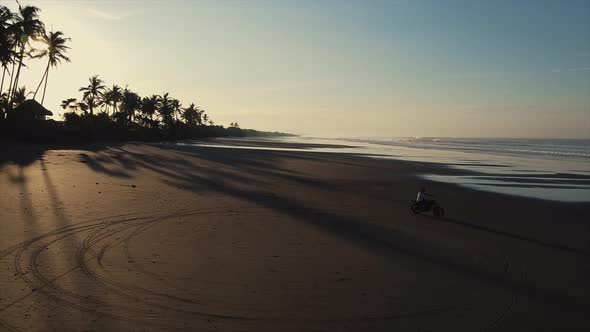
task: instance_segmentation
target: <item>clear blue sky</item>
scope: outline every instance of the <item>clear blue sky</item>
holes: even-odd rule
[[[48,27],[60,30],[72,38],[71,62],[50,73],[47,102],[50,109],[60,111],[59,104],[62,99],[78,96],[77,90],[91,75],[98,74],[109,84],[127,85],[142,95],[169,92],[186,104],[194,102],[206,108],[217,123],[226,124],[236,120],[244,127],[292,132],[320,136],[459,136],[548,137],[590,137],[590,1],[475,1],[404,0],[394,1],[326,1],[22,1],[42,8],[42,16]],[[28,88],[33,88],[41,77],[44,63],[31,63],[24,76]],[[1,1],[14,9],[13,1]]]

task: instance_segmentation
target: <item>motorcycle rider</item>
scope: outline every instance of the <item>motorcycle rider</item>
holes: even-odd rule
[[[418,193],[417,196],[416,201],[420,206],[424,206],[428,204],[433,201],[432,197],[434,196],[427,193],[426,192],[426,188],[424,187],[422,187]]]

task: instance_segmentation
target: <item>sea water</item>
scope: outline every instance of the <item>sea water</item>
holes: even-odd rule
[[[353,141],[366,142],[371,146],[375,145],[392,146],[389,150],[391,155],[398,154],[397,158],[409,160],[426,161],[441,163],[450,167],[468,170],[475,173],[467,175],[448,175],[422,174],[424,178],[436,181],[449,182],[476,189],[551,200],[575,202],[590,202],[590,140],[554,139],[500,139],[478,138],[404,138],[382,139],[364,139],[360,138]]]
[[[558,139],[434,138],[403,137],[395,138],[356,137],[352,138],[325,138],[296,136],[277,139],[283,142],[340,145],[347,147],[337,147],[304,149],[310,151],[353,154],[371,158],[396,159],[402,160],[433,163],[467,171],[464,175],[421,174],[420,176],[429,180],[453,183],[474,189],[535,198],[571,202],[590,202],[590,140]],[[299,150],[288,148],[273,148],[273,150]],[[242,148],[269,149],[248,146]]]

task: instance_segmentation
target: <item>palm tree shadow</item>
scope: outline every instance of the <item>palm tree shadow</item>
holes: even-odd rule
[[[590,253],[569,246],[558,244],[550,243],[536,239],[527,237],[517,234],[495,229],[471,223],[447,217],[440,218],[425,214],[420,214],[433,222],[442,222],[451,224],[483,232],[490,234],[509,238],[545,247],[557,250],[568,252],[586,257],[590,257]]]
[[[43,159],[40,159],[40,166],[44,183],[49,200],[51,209],[56,221],[56,225],[55,229],[65,229],[73,225],[72,220],[68,217],[67,208],[60,196],[51,178],[47,165]],[[95,295],[99,294],[99,290],[94,283],[83,283],[79,281],[77,274],[70,273],[68,285],[73,289],[73,293],[78,294],[82,293]],[[81,244],[73,236],[65,236],[62,241],[58,243],[68,250],[76,250]],[[67,264],[70,262],[54,256],[50,253],[46,253],[52,265],[63,264]],[[54,330],[59,330],[61,326],[59,321],[67,318],[64,316],[57,319],[48,320],[48,326]],[[64,274],[62,274],[48,282],[51,283],[64,276]],[[75,266],[68,272],[75,272],[79,269]],[[43,287],[51,287],[51,285],[43,285]],[[89,251],[94,255],[91,248]],[[79,287],[84,284],[84,288]],[[56,288],[59,294],[59,288]]]
[[[3,151],[0,155],[0,168],[5,165],[11,164],[16,165],[20,167],[24,167],[28,166],[41,159],[44,155],[47,150],[43,147],[34,147],[24,146],[20,145],[20,146],[16,148],[12,147],[4,147]]]
[[[561,306],[576,311],[589,304],[583,299],[548,289],[541,288],[522,281],[484,270],[456,259],[449,252],[447,248],[437,247],[431,243],[418,238],[408,236],[401,231],[363,221],[352,217],[310,207],[293,200],[260,191],[239,189],[221,182],[214,182],[199,177],[186,176],[176,177],[176,181],[162,180],[168,185],[191,191],[201,191],[203,185],[212,190],[220,193],[230,195],[276,211],[344,239],[378,254],[394,258],[401,254],[452,272],[456,272],[495,285],[503,287],[513,293],[539,301],[552,306]]]
[[[553,307],[566,308],[573,312],[577,312],[589,304],[586,299],[566,294],[556,290],[540,287],[500,272],[491,272],[464,260],[451,252],[451,248],[442,247],[424,239],[406,234],[402,231],[364,221],[355,217],[317,208],[296,199],[281,196],[261,188],[272,186],[275,179],[284,175],[281,171],[280,162],[281,154],[267,151],[242,153],[212,152],[196,149],[185,155],[210,162],[213,161],[215,166],[199,166],[189,162],[183,158],[172,158],[157,156],[120,149],[120,153],[126,153],[125,164],[135,167],[143,167],[161,175],[163,184],[187,191],[198,193],[208,191],[230,196],[274,211],[338,237],[378,254],[395,259],[401,254],[433,266],[503,288],[514,294],[532,299]],[[572,248],[564,248],[500,231],[447,218],[446,222],[534,243],[571,251]],[[259,172],[268,174],[262,179],[253,180],[229,171],[237,164],[243,173]],[[305,186],[316,186],[314,182],[296,181],[285,179]],[[306,158],[299,154],[299,158]],[[321,181],[316,184],[321,186]]]
[[[34,144],[7,142],[0,142],[0,150],[3,150],[0,154],[0,169],[6,165],[16,165],[20,167],[26,167],[31,165],[38,161],[42,160],[47,152],[53,150],[81,150],[89,152],[97,152],[114,148],[120,145],[119,143],[113,143],[79,144]]]

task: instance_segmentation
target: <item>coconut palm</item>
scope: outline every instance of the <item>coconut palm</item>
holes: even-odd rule
[[[194,103],[190,103],[189,107],[183,109],[182,117],[185,121],[188,126],[194,127],[199,123],[198,119],[200,115],[199,113],[200,111],[198,107]]]
[[[105,111],[108,115],[109,112],[109,108],[114,105],[113,104],[111,93],[109,89],[107,88],[103,94],[102,97],[102,102],[106,107]]]
[[[181,110],[182,105],[178,99],[172,99],[172,103],[171,101],[173,112],[175,122],[176,121],[178,120],[178,115],[181,113],[182,109]]]
[[[153,120],[153,116],[157,110],[158,109],[159,101],[159,96],[155,95],[151,95],[153,96],[147,97],[142,98],[141,111],[144,115],[146,119],[150,119],[149,120],[148,122],[150,127],[155,127],[155,124]]]
[[[24,85],[16,90],[13,96],[13,100],[12,100],[14,107],[18,107],[21,104],[27,99],[27,95],[31,93],[26,93],[26,88]]]
[[[122,93],[121,104],[121,112],[126,114],[128,123],[133,122],[135,116],[135,112],[141,108],[141,100],[140,96],[136,93],[131,91],[127,88],[125,88]]]
[[[2,80],[0,86],[0,95],[3,89],[4,83],[5,75],[8,70],[8,66],[14,61],[14,52],[13,50],[15,45],[12,30],[12,23],[15,18],[15,14],[12,13],[8,8],[4,6],[0,6],[0,61],[2,68]]]
[[[23,7],[19,5],[19,10],[14,20],[12,27],[18,37],[18,42],[17,46],[19,50],[17,57],[18,67],[14,79],[11,90],[13,94],[16,92],[18,86],[20,74],[25,54],[25,49],[29,42],[29,38],[36,38],[44,33],[44,23],[39,18],[40,8],[33,6],[27,6]],[[9,103],[12,104],[12,99]]]
[[[196,120],[198,125],[203,125],[203,115],[205,112],[205,110],[198,107],[197,109],[198,111],[196,115]]]
[[[90,78],[89,78],[89,85],[85,87],[80,87],[79,91],[83,92],[83,99],[87,101],[87,99],[91,97],[92,103],[87,102],[89,111],[91,115],[93,115],[93,111],[95,107],[103,103],[99,101],[103,98],[105,87],[102,80],[96,75]]]
[[[173,112],[172,99],[170,98],[168,93],[164,93],[159,99],[158,108],[158,112],[160,115],[165,125],[169,128],[171,127],[173,121],[172,114]]]
[[[36,98],[37,93],[43,81],[45,81],[41,105],[43,105],[47,84],[49,71],[50,67],[56,67],[61,61],[70,62],[70,59],[65,54],[71,47],[66,46],[66,42],[70,41],[70,38],[65,38],[61,31],[52,32],[52,31],[48,34],[43,34],[42,41],[47,45],[47,49],[41,51],[33,57],[40,58],[47,57],[48,60],[46,68],[41,80],[32,98]]]
[[[98,98],[93,95],[87,95],[83,100],[83,102],[79,104],[80,108],[86,112],[86,110],[90,110],[90,115],[93,115],[93,110],[98,107],[102,106],[102,100]],[[85,108],[84,105],[80,105],[81,104],[85,104]]]
[[[65,111],[68,107],[70,107],[72,103],[75,104],[77,100],[76,98],[70,98],[62,100],[62,101],[60,105]]]
[[[109,89],[108,89],[104,92],[103,99],[105,105],[114,107],[113,108],[113,113],[114,115],[117,111],[117,104],[121,101],[122,95],[121,89],[118,85],[114,85]]]
[[[202,122],[204,125],[208,125],[206,124],[210,121],[208,116],[207,114],[203,114],[202,117]]]
[[[84,102],[77,102],[79,103],[75,103],[73,107],[76,110],[80,110],[86,114],[89,108],[88,104]]]

